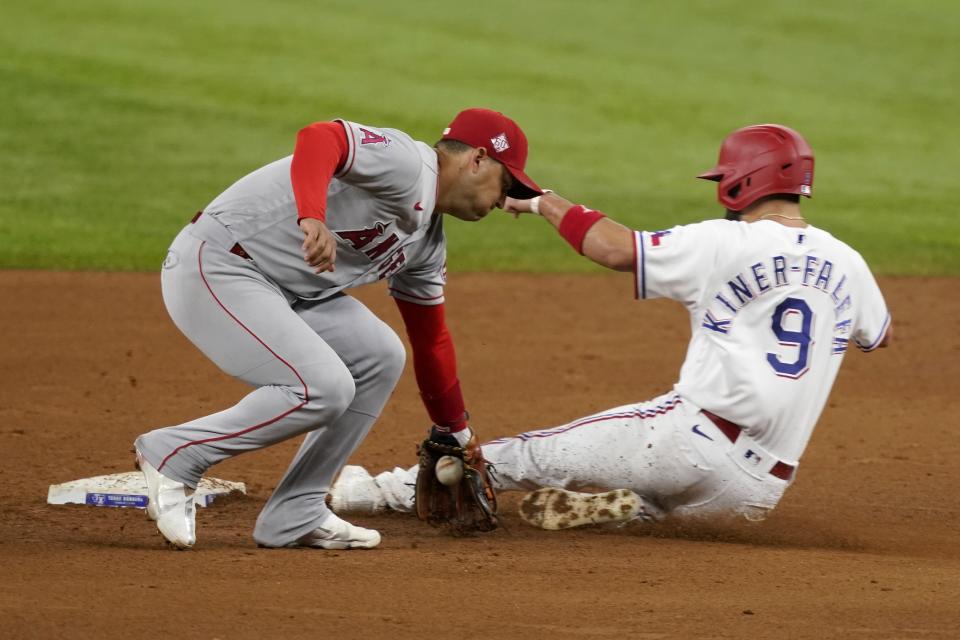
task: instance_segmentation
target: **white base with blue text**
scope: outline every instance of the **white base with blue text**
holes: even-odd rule
[[[145,481],[141,472],[133,471],[122,473],[98,476],[76,480],[49,486],[47,504],[84,504],[96,506],[146,508],[148,499]],[[195,502],[197,506],[208,507],[217,497],[236,492],[246,494],[245,483],[204,477],[200,482],[195,493]]]

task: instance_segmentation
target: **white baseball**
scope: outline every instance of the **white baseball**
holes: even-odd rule
[[[457,484],[461,479],[463,475],[463,463],[461,459],[451,456],[443,456],[437,460],[435,467],[435,474],[438,481],[443,484],[449,486]]]

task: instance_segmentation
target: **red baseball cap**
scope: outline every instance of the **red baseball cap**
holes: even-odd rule
[[[452,139],[477,148],[483,147],[491,157],[504,165],[515,179],[507,195],[517,199],[529,199],[542,194],[542,190],[524,171],[528,153],[527,137],[515,122],[500,112],[482,108],[470,108],[460,112],[443,132],[442,139]]]

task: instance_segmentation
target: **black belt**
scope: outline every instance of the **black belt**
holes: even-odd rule
[[[705,409],[701,409],[701,413],[707,417],[732,443],[735,443],[743,430],[743,428]],[[779,461],[768,471],[771,475],[784,480],[790,480],[795,470],[795,466]]]
[[[235,243],[229,250],[229,252],[242,258],[248,260],[252,261],[251,257],[243,248],[239,243]],[[191,224],[195,224],[203,213],[203,210],[197,212],[191,220]]]

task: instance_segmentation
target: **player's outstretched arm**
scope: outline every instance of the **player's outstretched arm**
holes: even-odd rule
[[[425,306],[396,299],[413,350],[415,375],[424,404],[434,424],[418,451],[419,467],[415,492],[415,507],[418,518],[436,524],[449,524],[461,532],[473,530],[490,531],[498,526],[496,497],[478,439],[467,424],[468,417],[456,372],[456,360],[452,339],[446,326],[444,304]],[[436,475],[437,466],[446,455],[460,460],[456,464],[463,473],[444,480]]]
[[[518,200],[507,197],[503,210],[513,213],[537,213],[546,218],[577,251],[600,265],[619,271],[631,271],[634,267],[634,244],[633,231],[601,213],[573,203],[553,192],[548,192],[543,195],[530,200]]]

